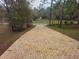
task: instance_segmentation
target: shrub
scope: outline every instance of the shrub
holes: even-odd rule
[[[74,24],[73,20],[72,22],[71,20],[70,24]]]
[[[67,21],[63,22],[67,25],[70,23]]]

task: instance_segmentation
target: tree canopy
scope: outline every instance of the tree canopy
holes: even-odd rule
[[[7,16],[9,19],[10,24],[12,31],[17,30],[23,29],[23,26],[28,23],[31,19],[32,14],[31,13],[31,9],[29,7],[29,3],[25,0],[4,0],[4,5],[7,12],[7,15],[9,16]]]

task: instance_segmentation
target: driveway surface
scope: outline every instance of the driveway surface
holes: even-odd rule
[[[8,49],[7,50],[1,57],[0,55],[0,59],[79,59],[79,42],[69,37],[54,30],[52,30],[48,28],[43,25],[38,25],[30,31],[26,33],[18,39],[17,40],[12,46]]]

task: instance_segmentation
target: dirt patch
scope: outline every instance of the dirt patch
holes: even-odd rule
[[[2,55],[14,42],[21,36],[26,32],[32,29],[34,27],[30,27],[32,28],[29,28],[21,32],[13,32],[15,33],[8,31],[6,31],[2,33],[0,33],[0,55]]]

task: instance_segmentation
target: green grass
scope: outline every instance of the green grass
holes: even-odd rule
[[[49,19],[40,19],[42,20],[36,19],[38,20],[32,22],[35,24],[49,24]],[[63,20],[62,23],[64,24],[65,21],[67,21],[67,23],[69,23],[73,21],[74,25],[75,23],[76,25],[77,21],[70,20]],[[52,20],[53,24],[57,24],[61,21],[58,20]]]
[[[47,19],[41,19],[43,20],[38,20],[32,22],[35,24],[48,24],[49,23]]]
[[[52,26],[47,26],[50,28],[60,32],[68,36],[70,36],[70,37],[75,39],[79,41],[79,28],[67,28],[63,25],[65,27],[61,28],[58,26],[60,25],[50,25]]]
[[[62,28],[59,27],[59,25],[50,25],[52,26],[47,26],[50,28],[58,31],[64,34],[73,38],[77,40],[79,40],[79,28],[75,28],[78,26],[76,25],[62,25]],[[40,20],[33,21],[34,24],[49,24],[49,21],[47,20],[42,20],[44,19]],[[58,20],[56,20],[52,21],[56,24],[58,24]],[[64,19],[64,21],[65,21],[65,20]],[[74,22],[75,22],[75,21],[74,20]]]

